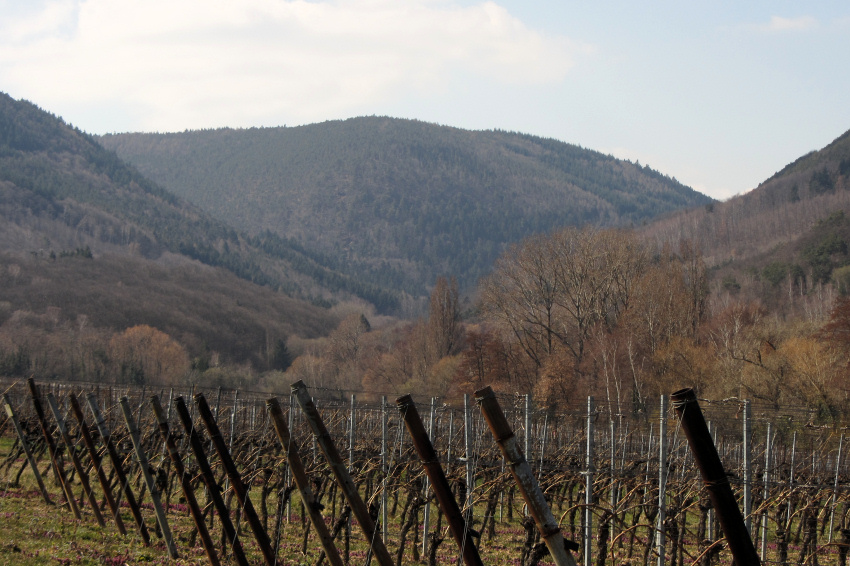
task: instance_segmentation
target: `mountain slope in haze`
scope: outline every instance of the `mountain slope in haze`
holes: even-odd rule
[[[634,225],[672,210],[707,203],[712,200],[646,167],[554,140],[500,131],[468,131],[408,120],[377,117],[366,117],[293,128],[195,131],[171,134],[118,134],[101,137],[100,141],[149,177],[212,214],[261,239],[273,235],[294,239],[308,250],[321,254],[337,268],[382,285],[421,296],[440,274],[456,275],[462,286],[472,286],[509,242],[566,225]]]
[[[0,213],[5,221],[0,228],[0,248],[16,252],[57,248],[54,252],[88,246],[95,251],[134,255],[154,260],[166,252],[229,270],[245,280],[283,290],[293,296],[321,302],[358,295],[384,309],[393,309],[398,303],[393,295],[339,273],[285,239],[271,236],[257,242],[155,184],[98,143],[94,138],[66,125],[62,120],[25,101],[17,101],[0,93]]]
[[[84,249],[70,251],[24,254],[0,253],[0,376],[3,372],[3,358],[24,351],[34,362],[28,370],[44,370],[48,363],[39,366],[36,360],[74,356],[77,349],[66,345],[85,342],[93,336],[103,337],[99,341],[107,344],[110,336],[135,326],[148,325],[166,333],[178,342],[191,358],[252,367],[257,370],[266,370],[275,345],[295,337],[314,338],[325,335],[335,326],[337,317],[329,311],[241,279],[221,268],[213,268],[166,253],[157,261],[115,253],[89,254]],[[92,379],[78,363],[67,365],[64,370],[81,374],[63,377]]]
[[[820,150],[811,152],[791,163],[749,192],[732,198],[727,201],[675,213],[651,223],[642,231],[649,237],[661,241],[676,242],[683,238],[691,239],[701,246],[708,262],[714,264],[745,259],[796,240],[820,221],[840,210],[850,210],[850,130]]]
[[[265,255],[245,242],[244,237],[152,183],[89,137],[31,104],[0,94],[0,375],[115,379],[114,368],[99,374],[116,361],[109,352],[113,338],[129,328],[151,327],[175,339],[186,356],[202,365],[221,363],[262,370],[279,366],[282,345],[294,337],[309,339],[325,335],[337,324],[339,315],[272,289],[275,285],[259,286],[243,276],[255,273],[272,281],[278,270],[295,272],[282,261]],[[307,277],[290,277],[279,281],[279,285],[319,287]],[[242,270],[241,279],[225,268],[230,264]],[[265,271],[255,268],[260,263],[270,267]],[[217,267],[201,264],[204,258]]]
[[[771,297],[780,291],[803,294],[820,283],[835,282],[834,271],[844,268],[850,276],[850,194],[850,130],[820,150],[811,152],[794,161],[749,192],[722,202],[673,214],[648,225],[641,231],[645,236],[660,243],[675,243],[685,239],[695,242],[702,250],[708,265],[714,267],[719,287],[736,292],[749,285],[754,296]]]

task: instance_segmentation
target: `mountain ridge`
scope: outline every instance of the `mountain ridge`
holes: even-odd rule
[[[715,289],[721,297],[725,292],[767,302],[790,303],[790,298],[779,293],[806,295],[819,286],[831,282],[836,289],[850,289],[850,145],[850,129],[820,149],[809,152],[794,160],[750,191],[718,203],[673,213],[641,228],[642,235],[662,246],[687,240],[699,246],[707,265],[713,269]]]
[[[63,120],[26,101],[16,101],[4,94],[0,99],[0,206],[9,223],[1,231],[9,234],[16,226],[28,229],[34,221],[69,240],[61,245],[72,249],[84,245],[109,247],[113,252],[133,253],[153,260],[166,251],[230,270],[243,279],[282,290],[291,295],[323,304],[342,297],[358,295],[385,309],[397,308],[397,299],[392,294],[341,274],[321,263],[321,259],[280,238],[256,241],[146,178],[135,168],[122,161],[114,152],[104,149],[95,138],[65,124]],[[30,244],[45,247],[44,241]],[[50,235],[42,235],[41,240],[50,240]]]
[[[712,202],[709,198],[649,168],[549,138],[496,130],[472,131],[414,120],[382,117],[360,117],[295,127],[207,130],[165,134],[111,134],[98,139],[163,186],[250,234],[272,233],[300,242],[305,249],[328,257],[351,274],[416,296],[425,294],[437,275],[454,275],[469,289],[507,245],[530,235],[572,224],[639,224],[662,212]]]

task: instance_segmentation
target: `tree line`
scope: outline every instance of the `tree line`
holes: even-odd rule
[[[414,391],[423,395],[454,396],[489,384],[504,392],[533,392],[537,401],[552,407],[590,394],[614,404],[621,413],[648,411],[647,399],[690,385],[703,397],[759,399],[775,406],[806,404],[819,418],[836,419],[848,409],[845,381],[850,350],[850,302],[831,281],[819,281],[788,299],[794,307],[725,288],[713,277],[696,245],[686,239],[676,247],[656,247],[632,231],[568,228],[550,234],[529,238],[505,251],[479,287],[479,300],[461,323],[462,304],[457,299],[455,284],[441,277],[433,288],[428,316],[416,322],[373,330],[364,316],[352,314],[324,341],[315,342],[297,358],[280,383],[302,379],[325,389],[394,392]]]
[[[350,390],[387,394],[414,392],[424,395],[451,397],[488,385],[505,392],[532,392],[539,402],[552,407],[590,394],[614,404],[621,413],[647,411],[647,399],[690,385],[704,398],[755,398],[776,406],[804,403],[822,418],[836,419],[848,409],[845,381],[850,351],[850,301],[840,268],[837,276],[787,288],[764,281],[761,295],[716,277],[692,241],[658,247],[635,231],[589,228],[569,228],[529,238],[507,249],[480,284],[475,301],[461,296],[455,278],[439,277],[432,288],[427,312],[417,320],[408,321],[385,317],[363,303],[340,305],[333,311],[336,327],[315,338],[254,332],[250,365],[195,343],[185,343],[175,328],[144,324],[111,331],[101,328],[82,331],[90,322],[81,314],[70,327],[62,310],[0,312],[0,372],[7,375],[49,372],[49,377],[158,384],[209,383],[278,390],[300,379],[314,387],[344,395]],[[5,277],[13,290],[22,283],[9,264]],[[29,335],[42,337],[42,348],[19,340]]]

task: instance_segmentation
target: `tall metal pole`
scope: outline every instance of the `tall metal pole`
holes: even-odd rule
[[[715,511],[713,505],[711,505],[707,513],[707,520],[706,536],[707,540],[712,541],[714,540],[715,528]],[[707,421],[707,430],[712,441],[716,446],[716,439],[713,426],[711,421]]]
[[[533,462],[534,460],[531,447],[532,446],[531,439],[532,434],[531,427],[531,394],[527,393],[525,396],[524,429],[524,453],[529,461]]]
[[[355,425],[356,397],[353,393],[350,398],[349,434],[348,443],[348,473],[351,474],[353,470],[354,464]],[[351,516],[349,515],[345,525],[345,552],[346,562],[350,557],[350,549],[351,527],[352,525]]]
[[[658,509],[656,539],[656,544],[658,556],[658,566],[664,566],[666,557],[666,534],[665,530],[666,512],[666,490],[668,471],[667,462],[668,450],[667,427],[667,420],[668,400],[666,395],[661,395],[660,404],[659,433],[659,488]]]
[[[680,419],[682,429],[685,433],[709,495],[716,510],[717,516],[735,562],[736,566],[760,566],[760,560],[748,531],[716,449],[709,433],[694,391],[688,388],[677,391],[672,395],[673,406]]]
[[[584,513],[585,517],[585,525],[583,558],[584,566],[592,566],[592,530],[593,516],[592,511],[594,475],[595,469],[593,457],[594,449],[594,425],[593,421],[595,411],[594,400],[592,396],[588,396],[587,401],[587,424],[586,428],[587,432],[586,447],[586,472],[585,505]]]
[[[834,525],[835,509],[837,500],[839,480],[839,476],[842,453],[844,433],[841,433],[840,440],[836,459],[835,468],[833,490],[830,515],[829,536],[828,542],[832,542],[833,529]]]
[[[770,422],[767,422],[767,428],[765,446],[765,461],[763,477],[764,481],[762,497],[762,501],[765,502],[768,500],[769,490],[769,486],[771,478],[771,432],[772,427]],[[762,514],[761,537],[761,555],[765,557],[767,549],[767,524],[769,516],[765,505],[765,509]]]
[[[353,469],[354,461],[355,431],[356,396],[352,394],[350,399],[349,438],[349,455],[348,472],[351,473]]]
[[[752,449],[751,445],[752,437],[751,408],[750,400],[745,400],[743,410],[743,514],[747,531],[752,535],[752,453]]]
[[[429,499],[429,493],[431,489],[429,476],[426,475],[424,486],[424,495],[425,501],[423,521],[422,552],[422,556],[428,556],[430,519],[430,509],[431,505]],[[429,421],[428,430],[428,438],[433,437],[433,432],[434,418],[436,407],[436,398],[432,396],[431,400]]]
[[[464,445],[466,461],[466,475],[467,497],[464,505],[466,509],[467,523],[472,527],[474,519],[473,502],[474,480],[471,423],[472,425],[471,410],[468,394],[464,394]]]
[[[289,399],[288,428],[291,432],[294,427],[295,403],[295,400],[292,394],[290,392]],[[286,500],[286,521],[289,525],[291,521],[291,511],[292,499],[291,497]],[[286,486],[290,484],[289,468],[287,470]]]
[[[615,425],[614,418],[610,415],[611,409],[609,403],[609,417],[610,439],[609,453],[610,459],[610,466],[611,486],[609,496],[609,504],[613,512],[617,502],[618,491],[615,472],[616,468]]]
[[[797,431],[794,431],[792,439],[792,448],[789,478],[789,495],[793,494],[795,477],[796,455],[797,435]],[[792,505],[789,503],[786,507],[786,524],[790,525],[792,512],[791,511]]]
[[[381,466],[382,476],[384,479],[381,494],[381,522],[382,540],[386,541],[388,536],[388,478],[389,474],[388,465],[388,439],[387,420],[388,416],[387,405],[387,397],[382,395],[381,400]]]

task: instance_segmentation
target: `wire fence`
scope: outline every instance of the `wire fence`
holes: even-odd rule
[[[280,401],[281,415],[329,529],[328,535],[345,562],[383,561],[392,551],[394,563],[448,563],[466,559],[462,549],[445,542],[449,527],[394,401],[373,393],[309,390],[327,433],[318,435],[294,395],[199,387],[153,389],[99,384],[42,382],[36,396],[23,381],[4,384],[7,413],[0,421],[0,437],[9,438],[7,454],[0,453],[0,479],[17,486],[50,460],[56,482],[97,491],[99,486],[84,475],[110,470],[95,499],[108,518],[105,491],[142,501],[162,497],[162,516],[142,506],[134,520],[139,538],[145,523],[158,524],[157,533],[166,533],[173,500],[180,498],[180,465],[191,471],[187,488],[198,493],[201,524],[227,532],[225,516],[231,517],[230,544],[206,551],[210,562],[216,563],[211,553],[239,558],[232,540],[242,536],[249,559],[277,563],[286,544],[285,525],[300,524],[303,555],[333,562],[315,527],[305,517],[304,492],[296,492],[297,474],[267,406],[270,396]],[[653,408],[633,415],[599,399],[582,399],[556,411],[537,407],[530,395],[497,395],[505,417],[565,537],[575,542],[575,559],[582,564],[717,564],[730,562],[719,525],[678,420],[660,398],[647,404]],[[819,422],[819,414],[804,407],[774,407],[738,399],[699,401],[752,537],[764,564],[846,563],[850,534],[846,518],[850,509],[850,477],[847,472],[845,425]],[[515,543],[517,565],[551,560],[488,426],[471,396],[457,399],[415,399],[429,436],[476,547],[484,550]],[[323,440],[332,440],[374,526],[370,537],[352,532],[352,524],[362,529],[369,519],[350,520],[356,509],[324,451]],[[154,396],[163,408],[162,419],[174,437],[178,461],[169,460],[167,439],[150,404]],[[72,399],[86,399],[90,404],[82,421],[75,416]],[[203,528],[195,523],[191,543],[202,544]],[[84,428],[92,434],[97,452],[86,450]],[[73,513],[74,489],[59,497]],[[215,431],[203,420],[202,405],[207,404]],[[192,450],[192,433],[199,433],[202,453]],[[213,491],[223,493],[222,507],[214,511]],[[210,478],[203,479],[202,459],[209,458]],[[106,456],[110,440],[117,454],[112,464]],[[188,413],[181,429],[178,399]],[[248,524],[253,537],[238,532],[240,523]],[[76,513],[86,514],[81,494]],[[104,426],[93,427],[99,409]],[[365,544],[365,555],[358,559],[358,544]],[[374,546],[378,537],[387,550]],[[43,404],[41,417],[34,399]]]

